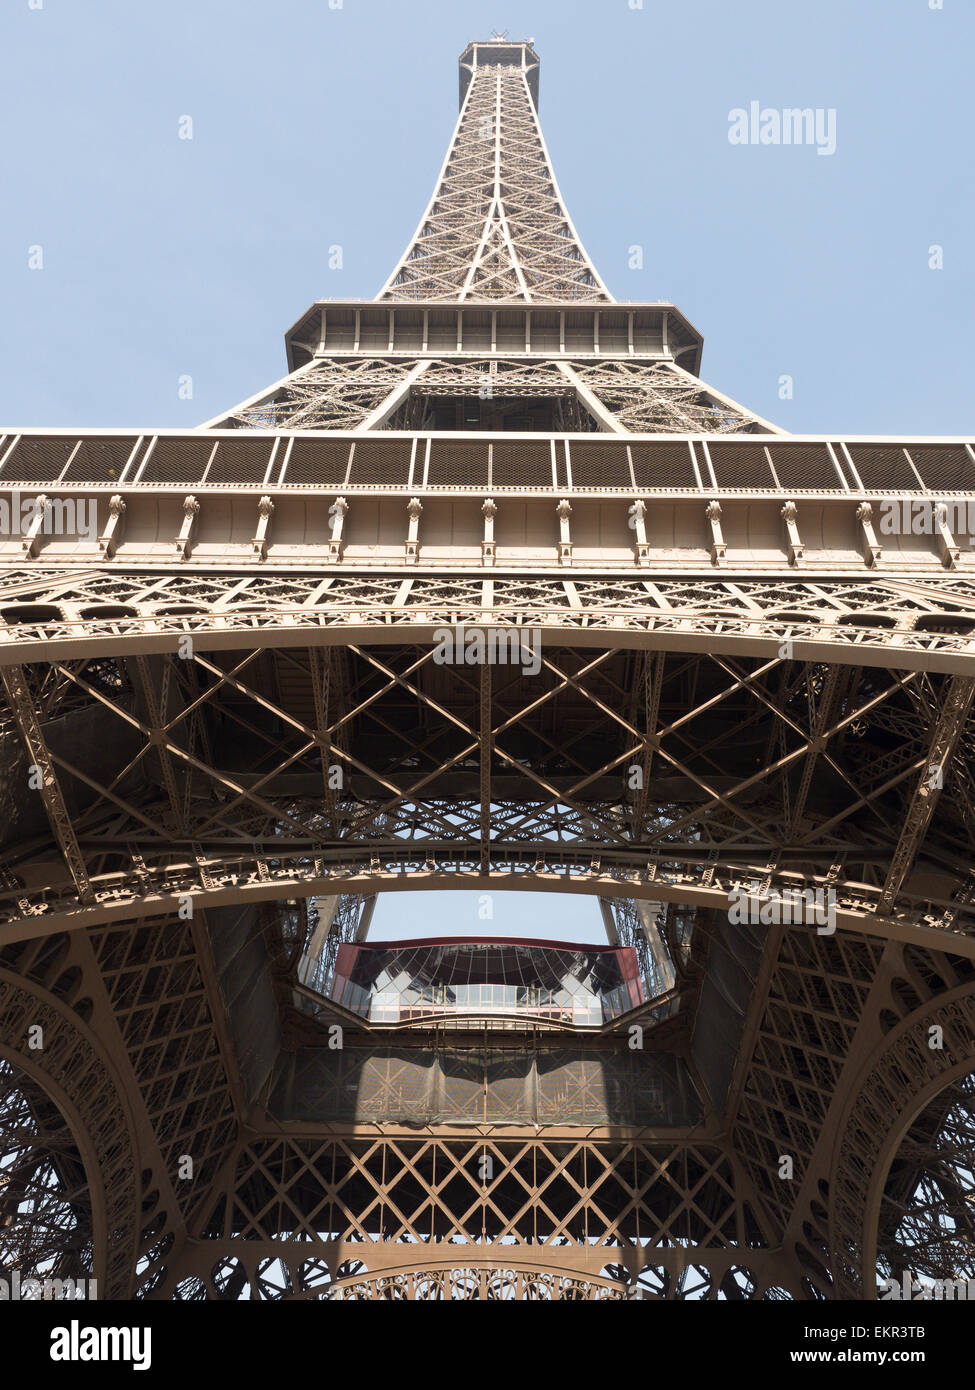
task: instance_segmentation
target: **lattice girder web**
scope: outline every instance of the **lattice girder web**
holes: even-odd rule
[[[18,1270],[22,1279],[87,1280],[93,1276],[93,1226],[85,1167],[63,1115],[41,1086],[11,1064],[0,1059],[0,1270]]]
[[[8,854],[11,882],[0,894],[7,920],[19,919],[24,897],[51,916],[125,898],[135,904],[151,891],[207,893],[229,878],[321,884],[320,893],[353,891],[376,859],[384,874],[413,861],[440,872],[466,872],[486,854],[492,871],[529,875],[538,866],[567,864],[594,883],[607,872],[646,876],[649,855],[679,883],[715,893],[758,880],[785,884],[797,872],[831,887],[842,910],[881,913],[896,896],[900,911],[941,922],[910,884],[909,869],[924,839],[928,873],[941,874],[945,898],[963,895],[967,879],[951,865],[967,834],[968,755],[961,734],[967,726],[971,683],[926,673],[840,667],[841,695],[825,666],[779,659],[671,656],[660,668],[655,729],[631,684],[647,663],[624,649],[547,649],[538,675],[499,671],[491,692],[492,749],[490,776],[482,782],[479,677],[465,666],[437,666],[434,646],[349,646],[327,727],[315,716],[317,657],[312,649],[286,648],[122,660],[120,682],[106,688],[84,660],[57,663],[66,719],[118,742],[117,766],[107,752],[79,761],[60,736],[46,749],[56,797],[46,803],[65,856],[64,870],[40,885]],[[323,815],[324,767],[341,769],[335,809]],[[20,668],[25,693],[52,682],[44,665]],[[932,799],[924,777],[936,742],[943,789]],[[27,790],[10,812],[16,821],[35,801]],[[648,786],[626,785],[648,760]],[[916,717],[919,705],[930,712],[935,737]],[[144,690],[163,691],[163,705],[145,703]],[[70,835],[55,810],[72,806]],[[40,725],[20,756],[32,759]],[[120,865],[115,843],[127,845],[128,865]],[[959,900],[958,911],[966,922],[972,908]]]
[[[379,299],[419,300],[490,299],[542,302],[613,302],[580,243],[566,211],[547,155],[526,76],[521,70],[499,65],[478,68],[469,85],[445,165],[430,205],[406,253],[381,292]]]
[[[642,306],[660,329],[623,329],[623,319],[600,321],[599,307],[616,304],[583,246],[560,193],[537,115],[538,59],[530,45],[507,43],[489,46],[473,45],[461,57],[462,99],[458,120],[434,193],[415,234],[374,303],[390,307],[380,318],[363,304],[309,310],[289,348],[291,375],[210,421],[206,427],[358,430],[445,428],[430,405],[436,394],[458,403],[470,394],[472,376],[481,398],[546,406],[551,427],[564,431],[778,433],[775,427],[706,385],[678,365],[682,352],[700,356],[700,336],[674,312]],[[526,319],[518,337],[507,305],[551,311],[545,328]],[[471,306],[467,325],[448,332],[435,307]],[[472,334],[493,353],[490,362],[475,361]],[[422,317],[406,329],[403,307],[424,305]],[[504,360],[504,350],[516,344],[520,360]],[[572,348],[589,341],[594,361]],[[492,415],[489,428],[508,428]]]
[[[571,1301],[874,1298],[878,1276],[965,1279],[971,1274],[975,1039],[975,589],[970,556],[939,511],[925,540],[879,530],[885,492],[929,504],[940,488],[968,503],[975,451],[967,441],[792,440],[685,369],[699,363],[701,338],[671,304],[616,304],[586,253],[561,198],[538,121],[535,48],[497,38],[461,56],[461,113],[430,208],[376,301],[316,303],[287,336],[290,374],[195,432],[24,433],[0,438],[0,494],[35,486],[63,506],[92,490],[99,527],[86,541],[34,530],[0,544],[0,1261],[42,1274],[96,1274],[106,1298]],[[624,1002],[590,1018],[515,1003],[505,1016],[369,1012],[341,971],[378,944],[367,940],[378,894],[454,890],[538,892],[540,924],[570,892],[592,900],[586,970],[631,969]],[[812,919],[781,914],[799,895],[819,904]],[[508,654],[464,656],[464,633]]]

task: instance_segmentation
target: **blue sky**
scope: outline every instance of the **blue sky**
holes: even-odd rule
[[[512,37],[534,36],[541,58],[541,119],[570,211],[589,250],[618,299],[672,299],[705,335],[703,375],[716,386],[794,432],[972,433],[973,181],[970,100],[975,7],[970,0],[840,0],[647,0],[636,10],[628,0],[491,0],[344,0],[339,10],[320,0],[41,0],[4,1],[0,17],[4,73],[0,99],[0,424],[193,426],[284,373],[283,332],[316,297],[373,297],[402,251],[429,197],[457,113],[456,57],[469,39],[507,28]],[[764,106],[836,109],[837,153],[825,158],[810,147],[731,146],[728,113],[755,100]],[[44,270],[28,270],[28,247],[43,246]],[[629,246],[643,246],[644,270],[627,269]],[[344,269],[328,270],[328,246],[342,245]],[[930,245],[944,246],[944,270],[928,269]],[[779,400],[779,377],[794,377],[794,400]],[[193,400],[178,399],[179,377],[193,376]],[[178,139],[180,116],[193,116],[193,140]]]
[[[471,936],[524,937],[605,944],[606,937],[597,901],[588,895],[539,892],[498,891],[487,893],[460,891],[429,892],[401,891],[379,895],[369,931],[369,939],[376,941],[443,935]]]
[[[513,39],[533,36],[542,59],[540,117],[569,210],[589,251],[617,299],[672,299],[705,336],[704,379],[793,432],[973,434],[973,162],[970,103],[975,3],[960,0],[777,0],[564,0],[411,0],[169,0],[4,0],[0,17],[0,426],[193,426],[284,374],[283,332],[315,298],[373,297],[403,250],[429,197],[457,114],[457,57],[467,41],[506,28]],[[837,152],[824,158],[812,147],[731,145],[729,112],[750,105],[835,109]],[[598,921],[591,902],[498,894],[494,928],[572,936],[579,920]],[[477,904],[430,906],[417,895],[391,895],[374,928],[458,930]],[[331,245],[343,247],[343,270],[328,269]],[[632,245],[643,247],[643,270],[627,268]],[[29,247],[42,247],[43,270],[28,269]],[[779,399],[781,376],[794,378],[794,399]],[[943,270],[928,268],[931,246],[943,247]],[[180,377],[192,376],[193,399],[179,399]],[[179,139],[180,118],[189,115],[194,139]]]

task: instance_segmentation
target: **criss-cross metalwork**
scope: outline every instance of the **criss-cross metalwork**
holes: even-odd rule
[[[614,302],[569,221],[538,125],[538,59],[533,45],[497,37],[461,55],[461,113],[435,193],[413,240],[375,301],[315,303],[287,334],[289,375],[195,431],[0,431],[0,555],[0,1261],[41,1277],[94,1277],[107,1298],[665,1300],[874,1298],[879,1278],[968,1279],[972,1166],[971,1080],[975,1067],[975,556],[975,453],[971,439],[793,438],[700,380],[701,337],[673,305]],[[543,1017],[382,1020],[347,1007],[332,986],[347,955],[367,940],[378,895],[460,888],[538,893],[540,936],[557,940],[560,894],[586,894],[610,949],[634,961],[641,993],[601,1024]]]

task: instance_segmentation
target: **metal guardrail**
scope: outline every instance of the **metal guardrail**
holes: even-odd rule
[[[0,436],[0,487],[194,487],[310,489],[327,492],[370,488],[463,491],[588,491],[799,494],[831,492],[856,495],[975,493],[975,440],[960,438],[847,438],[759,436],[565,435],[513,434],[501,437],[469,432],[410,434],[392,431],[373,434],[254,431],[25,431]]]

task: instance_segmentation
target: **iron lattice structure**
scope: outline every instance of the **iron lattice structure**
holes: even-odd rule
[[[41,496],[22,532],[0,542],[0,1118],[0,1253],[23,1277],[94,1274],[105,1297],[410,1299],[873,1298],[880,1275],[969,1276],[975,1051],[975,875],[970,871],[975,780],[975,563],[956,532],[975,493],[970,440],[791,438],[699,379],[701,338],[672,304],[616,304],[581,246],[559,193],[538,124],[538,60],[532,45],[492,39],[461,56],[461,117],[432,200],[414,239],[375,302],[315,304],[287,334],[289,376],[196,431],[23,431],[0,439],[0,507]],[[645,1002],[602,1026],[377,1025],[329,994],[341,948],[365,940],[378,893],[460,888],[590,894],[611,945],[636,954]],[[510,660],[440,660],[443,631],[506,638]],[[776,910],[800,889],[831,905],[828,925]],[[931,516],[927,528],[883,531],[888,503]],[[94,498],[96,533],[69,525]]]

